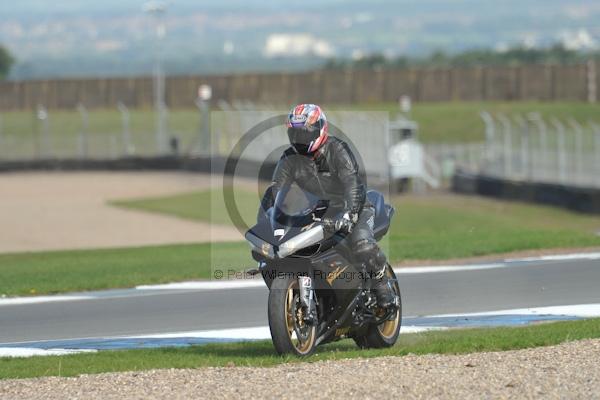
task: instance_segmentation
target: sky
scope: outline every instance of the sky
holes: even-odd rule
[[[421,56],[440,49],[450,53],[475,48],[489,48],[500,50],[517,45],[533,47],[546,46],[559,42],[584,50],[597,49],[600,42],[600,1],[580,0],[378,0],[367,1],[311,0],[295,3],[273,0],[254,1],[232,0],[207,1],[179,0],[166,1],[167,11],[164,17],[164,39],[158,41],[156,35],[157,20],[142,11],[147,1],[133,0],[74,1],[19,0],[14,2],[0,1],[0,42],[16,56],[18,62],[12,74],[13,78],[71,75],[128,75],[148,72],[159,51],[166,60],[166,68],[173,73],[197,73],[226,70],[283,68],[309,69],[330,57],[355,58],[374,53],[382,53],[391,57],[402,55]]]

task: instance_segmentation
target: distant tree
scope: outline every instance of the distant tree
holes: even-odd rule
[[[400,56],[390,62],[392,66],[398,68],[405,68],[411,65],[411,61],[408,57],[404,56]]]
[[[353,66],[360,69],[367,69],[382,68],[386,66],[388,62],[387,58],[383,54],[378,53],[370,55],[355,60]]]
[[[476,66],[490,64],[501,64],[502,54],[486,49],[469,50],[459,54],[458,54],[453,57],[451,62],[453,66]]]
[[[568,49],[562,44],[557,44],[553,46],[548,50],[548,57],[552,62],[556,62],[564,64],[565,63],[572,62],[580,58],[578,52],[574,50]]]
[[[9,73],[11,68],[15,61],[14,59],[7,49],[1,45],[0,46],[0,79],[4,79],[8,74]]]
[[[323,66],[324,69],[331,70],[337,70],[346,68],[348,63],[346,60],[333,58],[329,58]]]
[[[470,50],[457,54],[452,57],[451,64],[457,66],[490,65],[516,65],[523,64],[554,63],[563,64],[579,62],[587,56],[585,54],[565,48],[562,44],[556,44],[547,48],[528,48],[520,46],[514,47],[502,52],[485,49]]]
[[[425,65],[439,67],[446,66],[452,61],[450,57],[442,50],[437,49],[433,52],[424,62]]]
[[[450,55],[442,50],[436,50],[429,55],[421,58],[411,58],[404,56],[393,59],[388,59],[383,54],[375,53],[355,60],[343,59],[329,59],[323,68],[335,70],[349,68],[367,69],[390,68],[404,68],[412,66],[453,67],[487,66],[494,65],[518,65],[547,63],[556,64],[570,64],[583,62],[592,59],[600,60],[600,51],[590,52],[585,52],[569,49],[560,43],[549,47],[539,48],[531,48],[520,46],[513,47],[503,51],[497,51],[490,49],[473,49]]]

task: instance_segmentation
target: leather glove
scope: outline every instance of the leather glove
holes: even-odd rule
[[[342,217],[334,218],[325,218],[323,221],[324,228],[328,231],[333,233],[337,232],[341,232],[347,234],[351,233],[354,226],[359,216],[345,212]]]

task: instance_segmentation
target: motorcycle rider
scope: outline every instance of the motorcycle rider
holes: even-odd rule
[[[266,191],[261,203],[261,208],[264,212],[273,205],[278,192],[283,186],[294,182],[304,190],[317,194],[322,198],[329,200],[330,207],[343,210],[332,219],[328,218],[324,220],[325,228],[333,232],[339,231],[348,236],[354,252],[358,259],[366,264],[369,273],[375,280],[374,289],[379,307],[387,308],[394,304],[396,298],[385,271],[387,262],[386,257],[379,247],[374,237],[373,229],[375,210],[366,197],[366,178],[360,171],[359,166],[348,144],[338,138],[328,134],[328,125],[325,114],[317,104],[299,104],[290,111],[287,120],[287,133],[291,146],[285,150],[275,169],[271,186]]]

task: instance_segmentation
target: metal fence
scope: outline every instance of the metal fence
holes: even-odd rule
[[[156,114],[151,110],[130,110],[120,101],[113,110],[98,110],[90,111],[81,103],[72,112],[49,110],[40,104],[32,114],[24,112],[0,114],[0,161],[74,159],[82,160],[97,159],[107,160],[135,156],[147,157],[189,153],[208,130],[202,124],[210,119],[203,110],[198,111],[190,110],[172,112],[165,108],[161,120],[167,129],[159,131],[156,126]]]
[[[166,131],[162,136],[157,134],[154,111],[130,111],[122,102],[112,111],[90,112],[81,104],[66,117],[65,112],[49,111],[43,106],[39,106],[34,114],[21,113],[19,119],[29,121],[19,126],[13,121],[9,123],[0,115],[0,161],[14,160],[95,159],[111,160],[124,157],[176,155],[228,157],[236,144],[252,127],[275,116],[282,118],[275,127],[268,130],[251,142],[240,156],[244,159],[256,161],[275,160],[279,158],[284,147],[289,145],[283,123],[288,111],[271,105],[259,105],[244,101],[229,103],[222,101],[218,104],[219,110],[209,111],[207,104],[198,104],[199,112],[191,110],[170,112],[166,110],[164,115]],[[333,134],[345,135],[360,157],[367,173],[371,178],[387,182],[389,169],[387,153],[390,146],[389,137],[389,114],[385,112],[333,111],[327,113]]]
[[[518,181],[527,181],[585,187],[600,187],[600,126],[593,122],[582,123],[572,118],[562,120],[556,117],[544,118],[538,113],[509,115],[484,113],[480,114],[486,125],[485,142],[459,145],[428,145],[428,152],[439,161],[446,171],[450,171],[458,167],[471,172]]]
[[[425,152],[430,160],[431,160],[437,165],[437,175],[444,186],[448,185],[453,175],[457,168],[478,173],[481,165],[482,165],[485,151],[485,143],[469,143],[457,144],[435,143],[425,144]]]
[[[211,133],[212,143],[210,148],[199,145],[194,148],[193,154],[211,154],[215,156],[227,157],[233,152],[238,142],[243,141],[243,151],[235,155],[243,159],[261,162],[266,160],[275,161],[280,157],[282,152],[289,144],[283,122],[288,110],[262,110],[260,111],[216,111],[211,113]],[[332,111],[327,113],[330,129],[333,135],[339,135],[346,139],[354,149],[367,174],[371,179],[381,182],[387,182],[389,174],[388,151],[390,146],[389,123],[389,114],[385,112]],[[276,119],[276,126],[267,129],[252,140],[248,140],[247,132],[258,124],[272,118]]]
[[[273,106],[242,102],[226,103],[222,101],[219,105],[220,110],[209,112],[205,104],[199,104],[200,112],[190,110],[173,112],[173,120],[167,110],[165,115],[167,130],[163,138],[156,136],[154,116],[151,111],[130,111],[121,102],[112,113],[98,115],[90,113],[82,104],[68,121],[60,112],[48,111],[42,105],[29,117],[27,127],[16,127],[7,115],[0,114],[0,160],[111,159],[134,156],[197,155],[228,156],[247,131],[259,123],[275,116],[282,118],[276,127],[269,129],[247,145],[240,158],[255,161],[276,160],[287,145],[287,139],[283,125],[283,117],[287,111]],[[479,143],[457,144],[429,144],[424,147],[426,158],[436,165],[434,176],[438,176],[438,165],[442,177],[448,182],[456,168],[511,180],[541,182],[586,187],[600,187],[600,126],[593,122],[583,123],[572,118],[560,119],[553,117],[546,118],[538,113],[519,115],[490,114],[484,111],[481,115],[485,123],[485,141]],[[342,111],[330,111],[328,116],[333,132],[342,132],[355,148],[372,183],[390,181],[389,149],[393,146],[388,112]],[[99,121],[108,128],[99,131]]]

